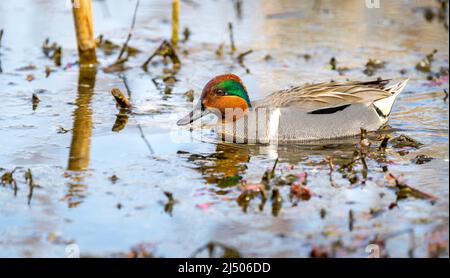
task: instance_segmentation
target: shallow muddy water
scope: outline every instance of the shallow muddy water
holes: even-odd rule
[[[306,257],[319,254],[340,257],[367,257],[366,247],[372,243],[379,245],[381,256],[400,257],[448,256],[449,181],[448,100],[443,90],[448,90],[449,38],[444,23],[437,18],[426,20],[424,13],[426,6],[438,11],[437,1],[383,1],[380,8],[369,9],[360,0],[334,1],[243,1],[240,13],[231,0],[180,1],[180,28],[189,27],[192,36],[178,47],[181,67],[173,84],[164,79],[163,72],[173,67],[156,58],[146,73],[140,66],[171,33],[171,6],[164,0],[141,1],[130,45],[142,51],[124,64],[130,68],[120,73],[106,73],[101,69],[115,60],[120,50],[116,49],[110,55],[101,49],[97,50],[100,65],[96,73],[72,64],[78,59],[71,10],[63,1],[0,1],[0,29],[4,29],[0,53],[0,176],[12,171],[15,182],[0,184],[0,257],[68,257],[76,249],[84,256],[108,256],[200,257],[217,256],[267,257]],[[351,162],[359,137],[306,145],[250,146],[218,143],[210,129],[199,130],[179,129],[175,122],[193,106],[184,92],[193,89],[195,102],[204,85],[212,76],[231,71],[242,77],[252,99],[261,98],[276,90],[309,82],[409,77],[410,81],[394,106],[387,130],[380,134],[371,134],[366,177],[363,163],[358,161],[349,172],[338,170]],[[125,41],[131,23],[135,1],[93,1],[95,33],[120,45]],[[111,88],[118,87],[125,91],[124,78],[129,87],[134,108],[122,130],[115,123],[119,112],[110,93]],[[308,200],[290,198],[291,185],[282,185],[286,179],[303,177],[307,173],[307,185],[312,194]],[[46,37],[62,46],[62,66],[58,67],[43,54],[41,46]],[[436,198],[401,197],[388,173],[400,178],[404,184],[431,195]],[[245,191],[248,185],[259,184],[266,170],[271,170],[277,158],[274,177],[265,188],[267,201],[258,193]],[[394,138],[405,135],[421,143],[403,146],[390,139],[385,152],[377,151],[383,134]],[[415,65],[436,48],[430,74],[416,70]],[[369,77],[363,71],[369,58],[385,61],[385,66]],[[234,56],[229,54],[228,22],[232,22],[237,50]],[[236,56],[248,50],[253,50],[240,66]],[[332,70],[329,63],[333,56],[340,70]],[[33,177],[32,187],[25,177],[29,168]],[[335,166],[330,178],[329,157]],[[215,54],[223,43],[222,58]],[[164,192],[170,192],[175,200],[171,201]],[[209,254],[207,248],[214,246],[215,253]],[[433,81],[426,78],[441,72]],[[33,93],[40,99],[32,104]],[[45,66],[52,70],[46,78]],[[119,121],[126,122],[126,116],[119,116]]]

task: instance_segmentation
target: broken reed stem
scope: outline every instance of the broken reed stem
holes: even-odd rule
[[[132,20],[132,22],[128,36],[125,42],[122,47],[118,57],[117,60],[118,61],[121,59],[124,53],[127,49],[128,48],[128,44],[132,36],[136,20],[137,12],[139,5],[140,0],[137,0]]]
[[[228,23],[228,24],[230,39],[230,43],[231,53],[233,54],[236,50],[234,39],[233,30],[233,26],[231,22]]]
[[[0,73],[4,72],[3,71],[1,63],[1,53],[2,39],[4,31],[2,28],[0,31]]]
[[[172,7],[172,39],[171,41],[173,46],[176,47],[177,47],[179,38],[178,39],[179,25],[179,0],[173,0]]]
[[[254,50],[249,50],[247,51],[242,53],[238,55],[237,59],[240,65],[243,65],[244,64],[244,60],[245,56],[246,56],[252,53],[253,51]]]
[[[91,0],[72,0],[72,7],[73,13],[78,46],[79,58],[80,65],[86,65],[90,66],[96,64],[96,45],[94,36],[93,25],[92,8],[92,4]]]
[[[111,91],[111,93],[115,99],[115,100],[117,104],[120,108],[130,109],[132,107],[131,104],[128,99],[122,92],[121,90],[117,88],[113,88]]]

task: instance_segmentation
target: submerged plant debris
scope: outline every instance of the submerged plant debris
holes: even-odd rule
[[[62,47],[55,42],[54,42],[50,44],[50,40],[48,37],[44,42],[42,46],[42,50],[45,56],[53,60],[56,66],[61,66],[62,54]]]
[[[368,76],[373,76],[376,72],[379,68],[380,69],[384,68],[386,63],[384,61],[377,59],[369,59],[365,66],[365,68],[363,72]]]
[[[434,56],[437,52],[436,48],[435,50],[425,56],[420,62],[416,64],[416,69],[423,72],[430,72],[431,70],[432,63],[434,60]]]
[[[181,62],[174,48],[171,43],[167,41],[163,41],[161,44],[155,51],[145,62],[142,66],[145,71],[147,71],[149,63],[151,62],[154,57],[159,56],[163,57],[163,59],[170,59],[172,63],[174,68],[179,68],[181,64]]]

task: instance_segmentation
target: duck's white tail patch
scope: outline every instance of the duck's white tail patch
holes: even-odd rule
[[[402,91],[405,87],[409,79],[406,79],[387,88],[385,89],[390,92],[392,96],[376,101],[373,104],[375,108],[380,116],[381,117],[387,118],[390,114],[395,101],[397,97]]]

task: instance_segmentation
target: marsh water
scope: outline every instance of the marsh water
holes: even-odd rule
[[[449,36],[444,22],[426,11],[439,12],[439,1],[382,1],[379,8],[367,8],[364,1],[270,1],[246,0],[237,8],[235,0],[180,1],[180,33],[187,26],[191,34],[187,41],[179,44],[180,70],[167,78],[173,66],[156,57],[145,72],[140,66],[171,33],[171,1],[141,1],[130,45],[141,51],[125,63],[126,70],[109,73],[101,70],[116,59],[120,49],[97,49],[100,64],[97,71],[79,69],[71,7],[63,1],[0,1],[0,29],[4,30],[0,51],[0,176],[12,171],[15,182],[4,180],[0,187],[0,257],[68,257],[77,249],[82,257],[100,256],[205,257],[212,256],[271,257],[306,257],[313,256],[368,257],[368,244],[377,244],[381,256],[398,257],[448,256],[449,195],[448,102],[444,89],[448,91]],[[211,131],[176,127],[176,120],[189,111],[193,104],[185,92],[194,90],[194,103],[208,79],[225,72],[232,72],[242,77],[252,99],[259,99],[274,91],[303,83],[409,77],[410,81],[396,102],[386,131],[368,136],[371,142],[366,160],[367,177],[362,163],[356,163],[349,173],[337,170],[349,163],[359,143],[359,137],[304,145],[253,146],[219,143]],[[120,46],[127,38],[136,1],[93,1],[95,33]],[[126,92],[126,82],[134,105],[132,114],[120,114],[110,93],[114,86]],[[290,198],[292,188],[285,180],[305,177],[312,196],[308,198]],[[41,47],[46,38],[62,46],[62,64],[58,66],[44,54]],[[410,187],[433,196],[432,200],[411,194],[402,197],[386,173],[391,173]],[[259,194],[244,194],[259,185],[265,172],[275,167],[274,178],[265,186],[266,198]],[[368,59],[380,59],[386,64],[369,77],[364,71]],[[429,73],[417,70],[414,66],[436,49]],[[236,53],[230,54],[228,22],[232,22]],[[421,143],[405,146],[393,140],[403,135]],[[391,138],[385,151],[377,149],[386,134]],[[241,66],[236,56],[252,49]],[[333,70],[330,60],[334,56],[338,70]],[[335,166],[330,175],[330,159]],[[222,46],[222,56],[216,53]],[[31,173],[34,180],[25,179]]]

